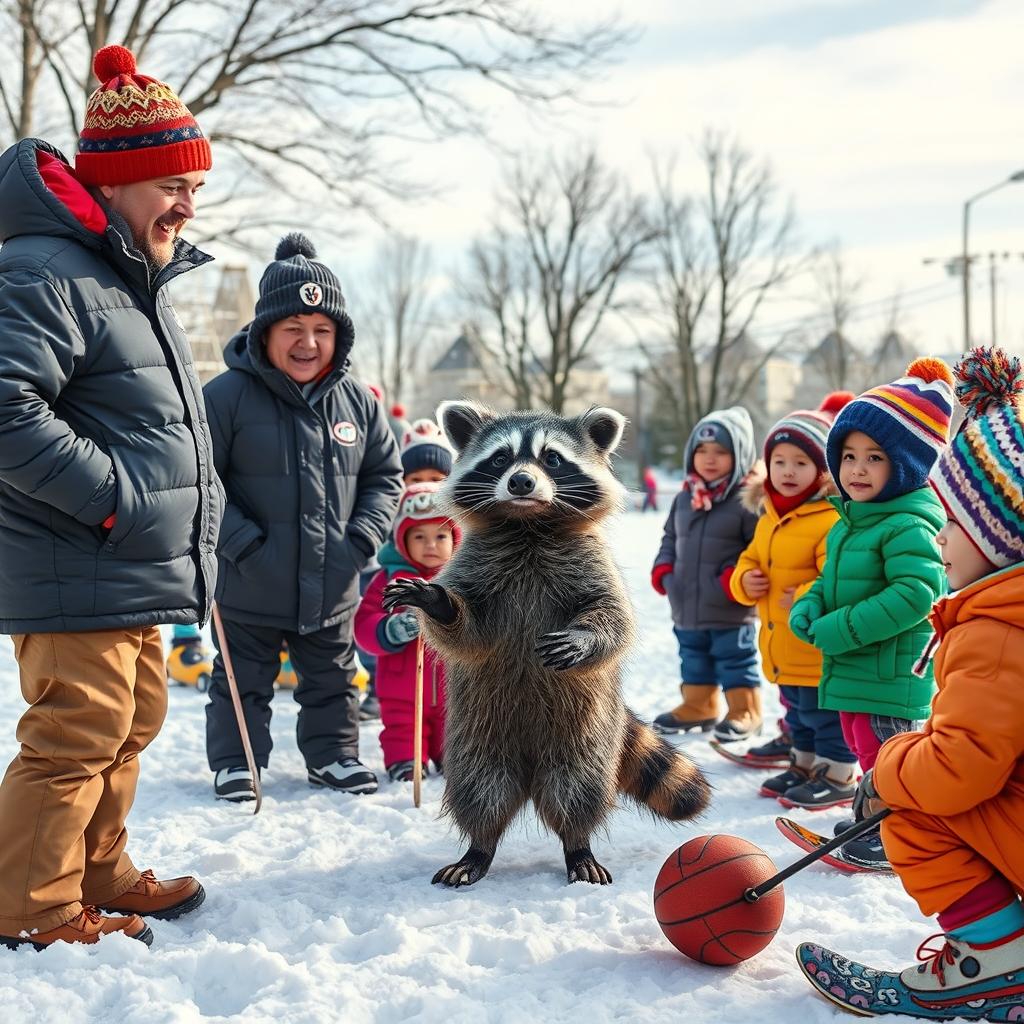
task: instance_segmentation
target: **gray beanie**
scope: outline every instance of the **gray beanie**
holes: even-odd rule
[[[250,328],[251,335],[262,344],[267,329],[274,323],[291,316],[323,313],[337,323],[336,350],[342,357],[347,355],[354,339],[354,327],[345,307],[345,302],[338,279],[330,269],[315,260],[316,250],[311,241],[303,234],[295,232],[285,236],[277,246],[275,260],[267,267],[260,281],[260,295],[255,307],[255,316]]]

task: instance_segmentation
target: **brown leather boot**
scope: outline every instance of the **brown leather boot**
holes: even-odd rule
[[[59,927],[42,932],[34,932],[29,936],[12,937],[0,936],[0,944],[12,949],[29,944],[39,951],[59,942],[95,943],[104,935],[116,932],[122,932],[130,937],[143,942],[148,946],[153,943],[153,933],[142,918],[135,914],[112,917],[102,915],[95,907],[88,906],[78,915]]]
[[[174,919],[199,907],[205,901],[205,891],[197,879],[191,876],[180,877],[164,881],[157,880],[152,870],[145,870],[134,886],[104,906],[104,910],[117,913],[134,913],[158,919]]]
[[[704,732],[711,730],[718,720],[719,706],[718,696],[719,688],[714,684],[690,684],[684,683],[679,686],[684,702],[672,710],[657,716],[653,724],[655,730],[664,733],[676,733],[697,730]]]
[[[715,727],[714,736],[721,743],[732,742],[760,734],[763,722],[762,715],[761,692],[759,687],[735,687],[724,692],[728,706],[728,711],[724,720]]]

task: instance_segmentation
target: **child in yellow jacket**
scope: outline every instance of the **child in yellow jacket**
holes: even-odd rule
[[[732,596],[740,603],[757,606],[761,624],[759,636],[763,672],[768,680],[779,685],[792,742],[791,767],[762,784],[760,795],[777,798],[786,807],[826,808],[853,801],[856,758],[844,741],[839,712],[818,708],[818,685],[822,669],[822,653],[796,636],[789,627],[789,609],[818,577],[825,559],[825,537],[839,516],[827,497],[835,491],[826,467],[825,442],[834,417],[853,395],[838,393],[828,396],[818,410],[797,410],[778,422],[768,434],[764,452],[769,474],[749,484],[743,495],[748,508],[761,512],[751,543],[740,557],[730,582]]]

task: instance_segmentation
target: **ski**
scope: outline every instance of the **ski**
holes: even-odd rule
[[[788,755],[781,757],[756,757],[751,755],[749,751],[742,752],[731,749],[729,745],[723,744],[713,738],[709,744],[716,752],[730,762],[739,766],[759,770],[784,770],[790,766],[790,759]]]
[[[778,830],[795,845],[808,852],[812,852],[829,842],[830,838],[808,829],[793,820],[778,816],[776,823]],[[840,870],[851,873],[866,872],[870,873],[892,875],[893,871],[887,863],[884,867],[876,863],[863,862],[851,857],[841,847],[831,853],[821,857],[822,861]]]

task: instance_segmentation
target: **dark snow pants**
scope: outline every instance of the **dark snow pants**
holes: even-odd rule
[[[296,730],[298,747],[308,767],[321,768],[345,757],[358,757],[359,727],[359,692],[354,682],[355,668],[351,616],[347,616],[339,624],[308,635],[224,619],[227,642],[257,766],[266,769],[272,745],[270,726],[274,682],[280,667],[279,653],[284,640],[299,680],[293,696],[300,706]],[[213,638],[218,649],[206,712],[206,739],[208,762],[212,771],[246,764],[216,630]]]

